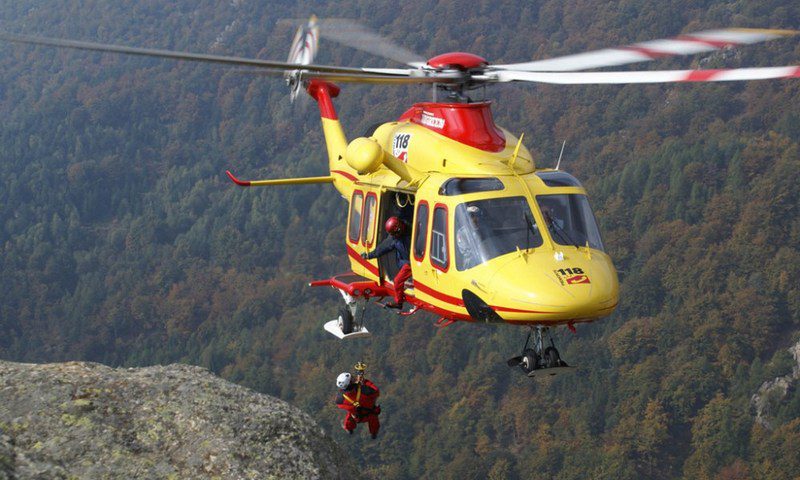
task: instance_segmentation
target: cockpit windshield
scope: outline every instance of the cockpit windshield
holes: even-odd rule
[[[541,195],[536,197],[538,205],[547,224],[551,236],[554,242],[561,245],[584,246],[603,251],[604,250],[596,220],[590,208],[586,196],[581,194],[555,194],[553,195]]]
[[[461,203],[455,208],[455,250],[456,268],[460,271],[466,270],[499,256],[514,251],[518,248],[522,250],[539,247],[543,244],[542,238],[535,226],[535,221],[528,203],[525,197],[516,197],[494,198]]]

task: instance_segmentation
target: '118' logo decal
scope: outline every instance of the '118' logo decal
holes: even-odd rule
[[[392,147],[394,148],[392,154],[398,159],[404,162],[408,162],[408,151],[409,143],[411,138],[411,134],[407,133],[399,133],[395,134]]]
[[[589,284],[590,282],[589,278],[581,268],[565,268],[563,269],[553,270],[562,285]]]

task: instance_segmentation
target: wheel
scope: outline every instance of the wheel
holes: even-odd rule
[[[338,325],[339,327],[344,334],[349,334],[353,332],[353,316],[351,310],[346,306],[344,306],[339,308]]]
[[[551,346],[546,348],[544,354],[544,358],[545,366],[548,368],[558,367],[561,366],[561,361],[560,356],[556,348]]]
[[[526,349],[523,353],[521,363],[520,361],[520,366],[525,373],[529,373],[533,371],[538,368],[540,361],[539,357],[534,350],[530,349]]]

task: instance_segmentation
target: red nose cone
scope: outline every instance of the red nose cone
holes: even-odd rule
[[[484,58],[470,53],[462,52],[451,52],[436,56],[428,60],[427,64],[431,67],[438,69],[454,68],[461,70],[468,70],[485,67],[489,64]]]

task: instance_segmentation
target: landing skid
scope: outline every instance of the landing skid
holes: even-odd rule
[[[344,333],[342,330],[339,318],[325,323],[324,325],[324,329],[338,338],[343,340],[348,339],[362,338],[371,336],[371,334],[366,327],[362,326],[358,329],[354,329],[351,333]]]
[[[372,336],[365,326],[365,310],[370,298],[382,298],[393,294],[389,289],[352,272],[347,272],[328,279],[310,282],[309,286],[328,286],[338,290],[344,299],[345,305],[339,308],[337,319],[325,322],[323,329],[341,340]]]
[[[367,300],[360,310],[362,315],[358,315],[359,311],[359,305],[355,298],[342,289],[339,290],[347,305],[340,307],[338,318],[325,323],[324,329],[338,338],[342,340],[349,339],[362,338],[372,336],[364,324],[365,313]]]

